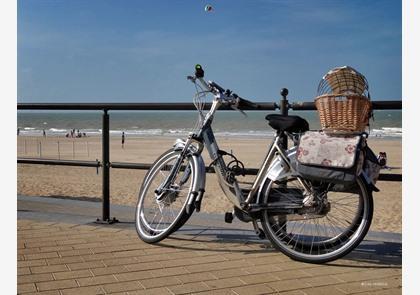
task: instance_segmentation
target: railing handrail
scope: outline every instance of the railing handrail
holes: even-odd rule
[[[372,101],[372,106],[373,110],[383,110],[402,109],[402,101],[400,100],[392,100],[388,101]],[[315,103],[313,102],[295,102],[290,104],[289,105],[289,109],[296,110],[316,110]]]
[[[171,103],[163,102],[161,103],[17,103],[17,109],[20,110],[194,110],[196,109],[193,103],[177,102]],[[374,110],[402,109],[402,100],[382,100],[380,101],[372,101],[372,105]],[[315,103],[313,102],[294,102],[288,104],[288,108],[294,110],[316,110]],[[260,107],[255,110],[274,110],[279,109],[279,105],[274,102],[255,102]],[[219,110],[234,110],[231,108],[223,105]],[[210,109],[212,103],[205,103],[205,109]],[[250,108],[249,110],[254,110]]]
[[[164,110],[197,110],[193,103],[178,102],[172,103],[167,103],[163,102],[161,103],[17,103],[17,109],[20,110],[92,110]],[[260,107],[256,110],[274,110],[278,109],[278,105],[274,102],[259,102],[256,104]],[[221,106],[219,110],[235,110],[227,106]],[[205,103],[205,109],[210,109],[212,103]]]
[[[92,167],[97,168],[102,167],[102,163],[99,161],[66,160],[45,159],[33,158],[27,158],[17,158],[17,163],[24,164],[56,165],[61,166],[75,166]],[[146,163],[120,162],[110,162],[109,165],[111,168],[120,169],[126,169],[147,170],[151,168],[154,164]],[[391,181],[402,182],[402,175],[393,173],[380,173],[378,180]],[[253,168],[245,168],[243,172],[247,175],[257,175],[259,169]],[[215,173],[214,166],[206,166],[206,173]]]

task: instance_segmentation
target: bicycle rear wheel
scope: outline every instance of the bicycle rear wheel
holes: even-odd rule
[[[265,233],[274,246],[285,254],[295,260],[312,263],[323,263],[337,259],[347,254],[355,248],[361,242],[368,231],[370,226],[373,214],[373,200],[371,192],[368,191],[362,179],[358,178],[355,184],[352,188],[345,191],[327,191],[327,198],[330,205],[330,211],[323,216],[312,216],[308,215],[308,219],[297,215],[280,215],[273,213],[267,211],[263,212],[261,222]],[[263,189],[264,194],[263,199],[264,202],[277,202],[284,199],[284,188],[279,188],[279,185],[272,181],[267,181]]]
[[[140,189],[138,202],[136,209],[136,229],[139,236],[142,240],[148,243],[155,243],[161,241],[179,228],[187,221],[191,214],[186,212],[186,207],[194,185],[195,176],[196,172],[194,166],[187,156],[181,159],[178,166],[174,165],[181,156],[181,152],[171,149],[160,156],[148,172]]]

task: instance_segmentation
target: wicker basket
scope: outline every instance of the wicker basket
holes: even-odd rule
[[[368,125],[372,107],[369,99],[363,96],[357,95],[345,95],[333,94],[329,95],[328,94],[317,97],[315,100],[315,104],[319,114],[322,129],[327,132],[336,132],[340,133],[345,132],[361,132],[365,131],[367,125]]]
[[[336,68],[328,72],[322,79],[318,88],[318,95],[315,100],[315,104],[318,111],[322,128],[325,132],[344,133],[364,132],[369,122],[371,116],[372,106],[368,87],[368,83],[365,77],[351,67],[345,66],[346,67]]]

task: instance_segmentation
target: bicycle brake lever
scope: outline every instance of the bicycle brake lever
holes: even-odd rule
[[[246,113],[242,110],[239,110],[242,115],[245,115],[243,116],[247,118],[248,117]]]
[[[235,105],[231,105],[232,108],[238,111],[243,115],[246,117],[248,117],[246,113],[242,110],[236,107]]]

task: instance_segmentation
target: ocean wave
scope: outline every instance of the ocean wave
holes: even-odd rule
[[[371,130],[370,136],[373,137],[402,137],[402,128],[392,127],[383,127],[380,129],[375,129]]]
[[[190,130],[184,129],[169,129],[167,132],[167,133],[172,134],[177,134],[186,133],[190,132]]]
[[[402,133],[402,128],[390,127],[383,127],[382,130],[384,130],[388,132],[391,132]]]
[[[193,130],[191,129],[163,129],[156,128],[152,129],[127,129],[129,130],[120,129],[110,130],[110,136],[113,137],[121,136],[122,132],[127,136],[186,136]],[[268,129],[266,130],[228,130],[224,131],[214,130],[215,136],[226,137],[269,137],[273,136],[274,132],[273,130]],[[379,129],[371,129],[370,133],[370,137],[390,137],[394,138],[398,137],[402,137],[402,128],[392,127],[383,127]],[[21,130],[20,134],[30,136],[43,136],[43,129],[38,129],[31,127],[26,127]],[[49,128],[46,135],[65,136],[70,130],[60,128]],[[89,136],[100,136],[102,133],[102,129],[79,129],[81,133],[85,133]]]
[[[54,133],[63,133],[68,131],[65,129],[54,128],[51,128],[47,130]]]
[[[215,136],[228,137],[272,137],[274,133],[273,131],[264,131],[254,130],[250,130],[248,131],[229,131],[219,132],[215,132]]]
[[[111,136],[113,135],[117,135],[119,136],[124,132],[126,136],[127,135],[161,135],[163,134],[163,130],[161,129],[141,129],[137,130],[111,130],[110,132]]]

